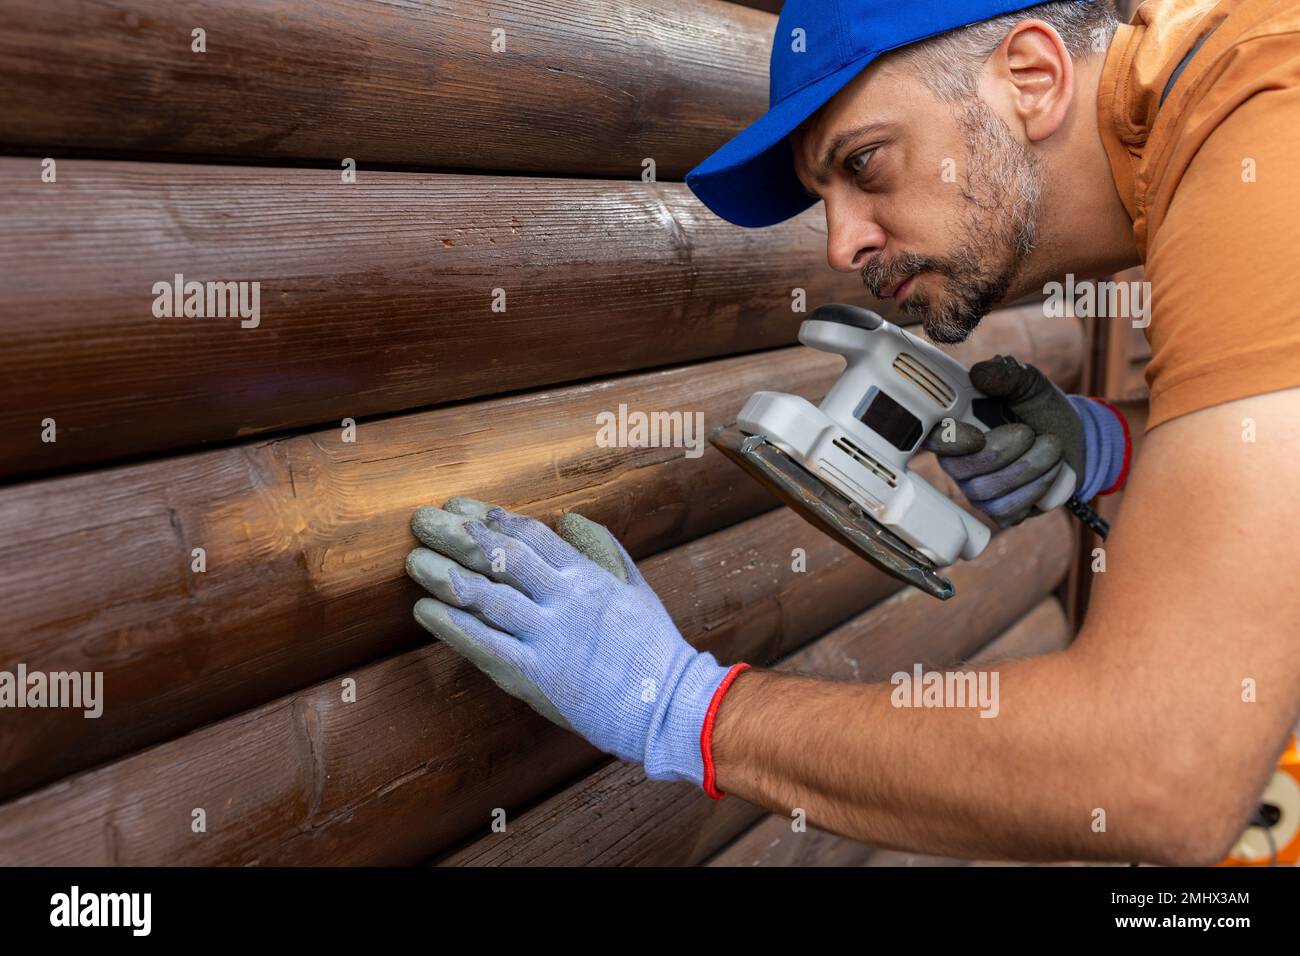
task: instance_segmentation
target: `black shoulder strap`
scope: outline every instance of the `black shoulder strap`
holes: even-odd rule
[[[1191,60],[1217,29],[1220,24],[1216,24],[1212,29],[1203,36],[1192,46],[1172,72],[1162,92],[1157,108],[1161,107],[1169,95],[1175,84]]]

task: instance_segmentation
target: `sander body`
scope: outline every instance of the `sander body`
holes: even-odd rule
[[[983,431],[1018,419],[1001,402],[977,392],[963,364],[918,337],[859,307],[836,304],[818,307],[801,326],[798,339],[806,346],[845,357],[846,367],[818,407],[800,396],[770,391],[755,392],[738,414],[736,424],[711,436],[712,443],[809,521],[888,573],[943,600],[955,591],[937,569],[979,556],[990,539],[990,529],[934,487],[909,465],[933,426],[944,420],[967,422]],[[1077,482],[1071,466],[1062,461],[1056,479],[1035,509],[1045,511],[1070,502]]]

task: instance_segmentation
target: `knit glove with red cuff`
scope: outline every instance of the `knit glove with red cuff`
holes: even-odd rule
[[[954,478],[969,501],[1005,528],[1018,523],[1037,510],[1038,501],[1049,491],[1064,463],[1070,466],[1077,477],[1074,495],[1083,503],[1120,489],[1127,476],[1131,445],[1126,419],[1115,408],[1102,400],[1065,394],[1038,369],[1008,356],[998,356],[970,367],[971,382],[982,394],[999,399],[1020,421],[984,431],[961,421],[945,433],[945,422],[937,423],[923,446],[935,452],[944,471]]]
[[[728,686],[746,665],[720,666],[711,654],[695,650],[682,637],[664,607],[619,542],[603,527],[577,515],[565,515],[558,535],[540,522],[468,499],[454,497],[444,509],[424,508],[415,513],[411,528],[427,547],[414,549],[407,558],[407,572],[432,595],[414,605],[415,620],[475,664],[502,688],[563,728],[577,732],[595,746],[626,761],[642,763],[651,779],[690,780],[715,798],[721,796],[714,783],[711,753],[712,719]]]

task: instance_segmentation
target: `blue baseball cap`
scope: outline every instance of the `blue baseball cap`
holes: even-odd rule
[[[689,172],[685,180],[696,196],[717,215],[741,227],[763,227],[788,219],[815,204],[796,177],[788,136],[883,53],[968,25],[1037,5],[1045,0],[786,0],[778,21],[770,61],[769,111]]]

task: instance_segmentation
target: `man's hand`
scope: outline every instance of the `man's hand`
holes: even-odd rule
[[[444,509],[421,508],[412,519],[414,533],[427,547],[414,549],[407,558],[407,572],[433,595],[414,605],[417,622],[469,659],[501,687],[562,727],[575,731],[597,747],[624,760],[643,763],[650,778],[692,781],[714,794],[704,719],[732,671],[688,645],[622,545],[603,527],[577,515],[563,516],[560,535],[535,520],[464,498],[453,498]]]
[[[970,370],[971,383],[985,395],[1001,400],[1020,421],[992,428],[986,433],[964,422],[938,422],[923,446],[937,454],[940,466],[954,479],[970,502],[993,518],[1000,527],[1014,526],[1031,514],[1054,484],[1064,463],[1076,474],[1075,495],[1084,503],[1121,485],[1127,468],[1129,442],[1126,422],[1113,407],[1079,395],[1066,395],[1039,370],[1006,355],[974,364]],[[945,426],[951,427],[945,441]]]
[[[1300,522],[1300,387],[1228,402],[1174,418],[1147,432],[1101,565],[1095,570],[1086,624],[1066,652],[998,664],[1000,711],[988,721],[964,707],[896,707],[893,684],[827,681],[777,672],[747,672],[729,692],[718,713],[715,748],[719,786],[774,813],[802,807],[810,824],[874,845],[969,859],[1028,860],[1139,860],[1176,865],[1204,865],[1222,859],[1247,823],[1300,714],[1300,595],[1293,530]],[[903,661],[900,650],[885,650],[881,659]],[[1098,808],[1110,824],[1098,830]]]

